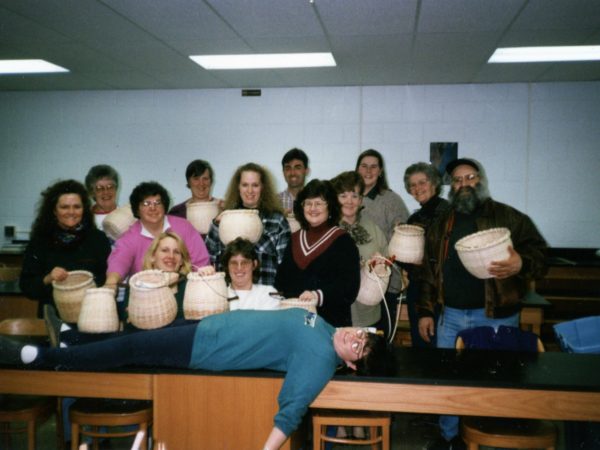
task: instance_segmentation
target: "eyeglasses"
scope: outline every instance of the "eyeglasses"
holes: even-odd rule
[[[152,206],[157,207],[162,206],[162,204],[163,204],[161,200],[155,200],[153,201],[147,200],[141,202],[141,206],[148,208]]]
[[[247,268],[251,266],[253,262],[252,260],[248,259],[244,259],[240,261],[235,261],[231,258],[228,262],[228,267],[234,267]]]
[[[479,175],[475,173],[471,173],[464,176],[460,176],[452,177],[452,183],[455,184],[459,184],[463,182],[463,181],[468,182],[470,182],[480,177],[479,176]]]
[[[355,352],[359,359],[361,358],[364,351],[364,349],[366,342],[367,335],[367,331],[361,328],[359,328],[356,332],[356,337],[361,341],[356,341],[351,344],[351,349]]]
[[[428,180],[419,180],[418,182],[412,183],[409,184],[409,190],[413,190],[419,187],[423,187],[431,182]]]
[[[327,207],[328,203],[324,201],[303,201],[301,204],[304,209],[310,209],[314,207],[314,208],[319,210],[324,209]]]
[[[112,191],[116,189],[116,185],[112,184],[107,184],[109,185],[98,185],[94,186],[94,191],[97,192],[105,192]]]

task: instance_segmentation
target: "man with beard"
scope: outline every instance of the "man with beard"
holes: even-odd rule
[[[278,195],[286,214],[293,213],[293,206],[297,195],[304,186],[306,178],[310,172],[308,158],[305,152],[297,148],[292,148],[282,157],[282,168],[284,177],[288,188],[278,194]]]
[[[528,281],[540,278],[545,274],[544,256],[546,243],[529,217],[510,206],[491,200],[487,184],[487,179],[481,165],[472,159],[461,158],[449,163],[446,170],[451,179],[450,208],[428,229],[422,273],[421,297],[418,304],[419,324],[419,333],[427,343],[432,335],[437,335],[437,348],[454,348],[457,334],[464,329],[490,325],[496,329],[501,325],[518,327],[520,301],[526,293]],[[471,275],[462,264],[455,249],[455,243],[463,237],[475,232],[503,226],[510,230],[513,247],[509,247],[509,256],[507,260],[493,262],[488,269],[493,278],[482,280]],[[458,416],[440,416],[441,437],[429,449],[449,449],[466,448],[458,433]],[[437,330],[434,329],[434,314],[439,311]]]

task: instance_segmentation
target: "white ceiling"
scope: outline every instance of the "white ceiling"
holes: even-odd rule
[[[486,61],[498,46],[566,45],[600,45],[600,0],[313,0],[215,0],[0,0],[0,59],[44,59],[69,69],[71,73],[0,76],[0,90],[63,90],[219,88],[484,83],[572,81],[600,80],[600,62],[576,63],[551,63],[487,65]],[[333,68],[227,71],[206,71],[187,58],[190,54],[306,52],[332,51],[338,65]]]

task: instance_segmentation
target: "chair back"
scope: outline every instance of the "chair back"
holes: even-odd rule
[[[463,330],[458,333],[455,346],[456,350],[471,349],[505,350],[514,351],[539,352],[544,352],[544,348],[543,344],[537,335],[533,332],[522,330],[517,327],[501,326],[496,330],[490,326],[483,326]]]

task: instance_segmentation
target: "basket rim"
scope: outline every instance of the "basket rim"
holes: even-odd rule
[[[191,199],[185,202],[186,208],[192,208],[200,206],[218,206],[219,202],[219,200],[215,199],[207,201],[196,201],[192,202]]]
[[[200,281],[198,280],[208,281],[224,279],[225,277],[225,272],[216,272],[215,274],[211,275],[204,276],[202,275],[198,272],[191,272],[187,274],[187,279],[191,281]]]
[[[318,301],[317,299],[313,299],[308,301],[302,301],[297,298],[286,298],[281,300],[280,299],[280,304],[289,305],[294,305],[299,304],[297,305],[313,306],[317,306]]]
[[[129,285],[132,289],[143,290],[148,290],[166,287],[168,287],[169,283],[167,272],[161,270],[155,269],[149,269],[147,270],[143,270],[138,272],[130,277],[129,281]],[[163,279],[162,283],[153,285],[148,287],[135,286],[134,280],[136,281],[140,278],[145,275],[149,275],[150,274],[160,274]]]
[[[260,210],[256,209],[227,209],[222,212],[222,217],[225,215],[229,215],[234,213],[237,214],[254,215],[258,215]]]
[[[73,271],[69,271],[67,275],[85,275],[89,277],[88,279],[79,283],[72,285],[67,285],[61,284],[67,280],[59,281],[52,281],[52,287],[61,290],[72,290],[79,289],[83,287],[91,281],[92,283],[94,280],[94,276],[92,272],[85,270],[75,270]]]
[[[496,227],[470,234],[458,240],[455,244],[455,250],[463,252],[469,252],[480,251],[497,245],[505,242],[511,239],[511,234],[509,229],[505,227]],[[506,233],[494,240],[488,243],[483,247],[473,247],[465,246],[464,242],[473,238],[484,235],[498,232],[499,231]]]
[[[422,227],[416,225],[406,224],[399,224],[394,227],[394,231],[402,232],[403,231],[411,233],[415,233],[412,235],[416,235],[420,236],[425,234],[425,229]]]

